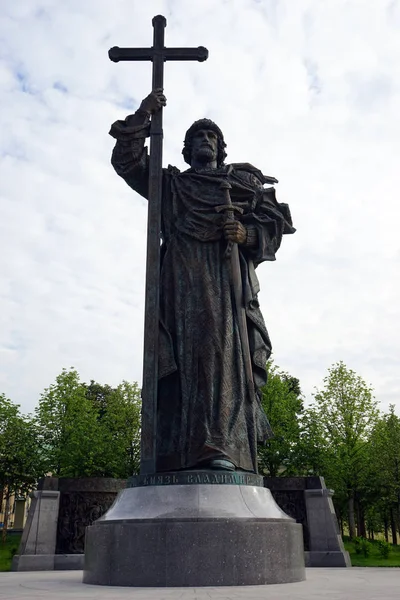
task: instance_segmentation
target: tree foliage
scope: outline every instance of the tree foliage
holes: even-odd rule
[[[350,536],[356,536],[354,505],[355,499],[364,493],[367,484],[368,466],[368,447],[371,434],[378,420],[379,414],[377,403],[373,396],[371,387],[358,375],[342,362],[338,362],[328,369],[328,374],[324,380],[324,387],[314,393],[314,402],[305,412],[303,427],[303,460],[307,461],[307,446],[310,446],[309,466],[320,475],[324,475],[328,482],[335,490],[336,506],[347,505]]]
[[[395,413],[395,407],[391,405],[387,414],[382,415],[371,433],[369,453],[369,477],[370,483],[369,490],[368,505],[373,507],[373,513],[369,507],[367,519],[370,526],[375,525],[375,529],[378,524],[385,530],[386,538],[388,537],[387,531],[390,527],[393,541],[397,542],[397,532],[400,533],[400,419]]]
[[[299,417],[303,410],[303,399],[298,379],[291,376],[270,361],[267,366],[268,370],[268,380],[262,391],[262,405],[267,415],[275,436],[264,445],[259,445],[258,452],[259,469],[263,474],[273,476],[294,475],[295,466],[294,453],[299,440],[300,430]]]
[[[140,391],[136,383],[124,382],[116,388],[92,382],[88,385],[81,382],[77,371],[64,369],[53,384],[42,393],[36,410],[36,414],[47,462],[47,468],[54,476],[67,477],[83,477],[104,476],[126,478],[137,470],[139,457],[140,411]]]
[[[400,418],[394,413],[395,409],[394,405],[390,405],[388,413],[383,415],[377,422],[371,434],[370,443],[370,457],[371,473],[382,494],[392,503],[397,504],[400,499]]]
[[[4,540],[7,531],[9,502],[12,495],[24,495],[34,487],[38,478],[43,474],[43,461],[38,439],[38,431],[35,421],[29,416],[25,416],[20,413],[19,406],[13,403],[2,394],[0,394],[0,506],[5,502],[4,510],[6,517],[4,522],[3,535]]]
[[[93,381],[86,387],[86,395],[97,409],[97,419],[101,432],[102,462],[104,466],[103,475],[124,478],[138,472],[140,463],[140,429],[141,401],[140,390],[136,382],[130,383],[124,381],[114,389],[107,385],[103,386]]]
[[[29,490],[43,470],[43,462],[38,440],[38,430],[35,422],[31,417],[22,415],[18,405],[14,404],[2,394],[0,394],[0,487],[6,488],[12,493],[24,493]]]

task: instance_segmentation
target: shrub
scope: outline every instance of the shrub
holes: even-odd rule
[[[362,538],[357,537],[357,538],[354,539],[354,548],[355,552],[357,555],[361,555],[362,553]]]
[[[354,539],[354,548],[357,555],[361,555],[361,554],[365,557],[369,557],[371,549],[371,544],[365,538],[359,537]]]
[[[385,559],[386,559],[390,556],[391,547],[389,543],[385,541],[382,540],[378,542],[378,551],[381,557]]]

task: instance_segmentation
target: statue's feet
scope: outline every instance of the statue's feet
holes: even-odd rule
[[[236,470],[236,466],[230,461],[228,459],[224,459],[220,458],[221,459],[214,459],[209,462],[206,466],[211,469],[216,470],[225,470],[234,471]]]

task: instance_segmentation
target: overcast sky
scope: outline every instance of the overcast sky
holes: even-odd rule
[[[299,379],[308,400],[331,364],[341,359],[373,386],[383,409],[396,402],[400,413],[400,206],[400,1],[393,0],[31,0],[0,1],[0,121],[0,390],[26,411],[32,411],[41,392],[64,367],[75,366],[82,378],[116,385],[123,379],[141,381],[147,203],[116,176],[109,162],[114,140],[107,133],[112,122],[134,111],[151,86],[150,63],[111,63],[106,53],[111,46],[151,46],[152,39],[151,17],[160,13],[167,17],[166,44],[170,46],[207,46],[210,58],[204,63],[166,63],[166,94],[164,163],[184,168],[181,150],[185,131],[194,120],[206,116],[216,121],[224,132],[230,162],[251,162],[266,174],[278,177],[277,199],[290,205],[297,233],[284,239],[275,263],[265,263],[257,269],[262,288],[260,302],[272,340],[276,363]]]

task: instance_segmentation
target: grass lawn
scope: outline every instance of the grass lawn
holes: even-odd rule
[[[12,559],[13,555],[17,552],[19,545],[21,537],[20,535],[8,535],[5,545],[2,542],[0,538],[0,571],[10,571]],[[1,531],[0,536],[1,538]]]
[[[371,546],[370,556],[366,557],[364,555],[355,553],[354,544],[348,539],[344,538],[345,549],[349,552],[351,560],[352,566],[361,567],[400,567],[400,546],[395,546],[391,545],[391,549],[389,557],[385,559],[380,556],[378,548],[378,541],[370,542]]]

